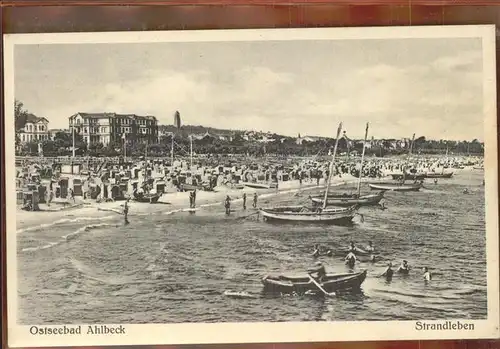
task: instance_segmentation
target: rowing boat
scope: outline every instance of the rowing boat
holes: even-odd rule
[[[415,191],[419,191],[423,185],[419,183],[406,184],[402,183],[368,183],[369,187],[373,190],[395,191],[402,192]]]
[[[312,282],[308,274],[295,276],[289,275],[281,275],[275,276],[267,275],[262,280],[264,287],[264,292],[269,293],[281,293],[288,294],[292,293],[303,294],[309,291],[313,291],[317,290],[317,286]],[[327,274],[319,283],[324,290],[330,293],[336,291],[345,291],[359,289],[366,278],[367,270],[356,273],[332,274]]]
[[[276,182],[264,183],[266,182],[242,182],[241,184],[247,187],[257,189],[266,189],[277,188],[278,183]]]
[[[140,194],[136,192],[133,193],[134,199],[135,201],[145,203],[154,203],[158,202],[158,201],[161,196],[160,194]]]
[[[383,199],[384,195],[384,191],[381,191],[377,194],[368,194],[359,196],[356,194],[342,194],[338,195],[332,194],[328,195],[327,200],[327,206],[333,206],[346,207],[354,205],[364,206],[377,205]],[[323,204],[324,200],[323,196],[316,196],[311,198],[311,200],[314,204],[321,205]]]
[[[310,208],[302,206],[285,206],[273,208],[260,209],[259,212],[264,221],[299,223],[319,223],[341,225],[349,225],[352,221],[356,213],[358,206],[355,205],[347,208],[330,208],[322,209]]]
[[[422,180],[426,178],[426,174],[417,174],[397,173],[395,174],[391,174],[392,179],[395,180],[403,180],[401,179],[410,180]]]
[[[445,179],[450,178],[453,176],[453,172],[443,173],[439,173],[428,172],[425,176],[430,179]]]

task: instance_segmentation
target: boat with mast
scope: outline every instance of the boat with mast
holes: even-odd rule
[[[423,184],[422,183],[425,178],[425,174],[423,174],[423,177],[419,178],[419,174],[415,173],[407,173],[405,166],[403,166],[401,174],[398,174],[398,182],[370,183],[368,185],[371,190],[379,190],[390,191],[405,192],[418,191],[422,188]],[[412,153],[415,140],[415,134],[413,134],[412,140],[409,151],[408,158],[410,157]],[[409,176],[415,182],[409,184],[405,183]],[[394,175],[392,176],[395,180]]]
[[[366,124],[365,134],[361,159],[361,167],[359,173],[356,193],[352,194],[328,194],[326,202],[327,206],[338,206],[343,207],[355,205],[365,206],[372,205],[377,205],[383,199],[385,190],[381,190],[378,194],[369,194],[361,195],[361,186],[365,153],[369,127],[369,123]],[[324,200],[323,196],[311,196],[311,200],[314,204],[319,205],[323,204]]]
[[[274,221],[284,223],[297,223],[301,222],[308,223],[323,223],[341,225],[349,225],[357,212],[359,205],[354,205],[347,207],[327,208],[327,200],[334,167],[335,157],[337,152],[339,139],[342,128],[342,123],[340,123],[337,132],[336,140],[329,171],[324,199],[322,207],[315,205],[309,206],[285,206],[270,208],[261,208],[259,212],[264,221]]]

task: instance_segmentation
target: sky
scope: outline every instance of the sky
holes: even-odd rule
[[[483,139],[483,76],[481,40],[473,38],[441,39],[388,39],[354,40],[142,43],[112,44],[63,44],[17,45],[15,49],[15,96],[29,111],[50,121],[49,128],[68,128],[68,117],[78,112],[114,112],[156,116],[161,124],[172,124],[175,110],[180,112],[183,124],[274,132],[290,136],[304,135],[334,137],[339,121],[350,138],[363,138],[366,122],[370,123],[370,138],[409,138],[414,134],[431,139],[466,140]]]

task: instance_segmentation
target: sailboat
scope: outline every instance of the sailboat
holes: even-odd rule
[[[337,151],[339,138],[342,127],[342,123],[340,123],[338,128],[335,146],[330,167],[329,175],[327,181],[327,185],[322,207],[318,207],[317,205],[312,205],[312,207],[302,206],[285,206],[270,208],[261,208],[259,212],[264,221],[274,221],[284,223],[288,222],[291,223],[299,222],[310,223],[323,223],[341,225],[349,225],[357,212],[359,205],[353,205],[349,207],[327,208],[327,200],[333,171],[333,167]]]
[[[353,194],[328,194],[327,199],[327,206],[338,206],[345,207],[355,205],[365,206],[370,205],[376,205],[383,199],[384,195],[384,190],[382,190],[376,194],[369,194],[361,195],[361,185],[364,161],[365,152],[368,133],[369,123],[367,123],[366,126],[365,135],[361,160],[361,166],[359,176],[358,175],[357,193]],[[319,205],[323,204],[324,199],[320,196],[315,196],[310,198],[313,204]]]
[[[425,178],[425,173],[422,178],[418,178],[418,174],[414,174],[408,173],[403,166],[401,177],[396,177],[401,181],[397,182],[373,183],[369,183],[368,186],[373,190],[393,191],[404,192],[418,191],[423,187],[422,183]],[[409,152],[409,157],[412,153],[415,139],[415,134],[413,134],[412,141]],[[404,182],[408,179],[412,179],[416,182],[408,184]],[[396,179],[393,174],[393,179]]]

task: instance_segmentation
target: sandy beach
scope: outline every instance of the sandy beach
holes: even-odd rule
[[[75,204],[67,205],[64,210],[62,204],[52,204],[50,208],[44,205],[50,211],[26,211],[18,209],[16,213],[16,232],[22,232],[34,225],[52,225],[55,221],[72,220],[92,219],[109,216],[110,212],[121,212],[124,201],[106,202],[85,201],[77,198]],[[255,189],[246,187],[242,189],[233,189],[223,186],[216,187],[213,192],[197,191],[196,205],[198,210],[208,206],[222,205],[225,198],[229,196],[233,203],[241,202],[243,193],[247,193],[247,205],[251,206],[252,196],[256,191],[259,196],[258,207],[265,205],[266,199],[278,195],[291,194],[306,190],[313,190],[325,187],[323,180],[318,187],[315,181],[303,182],[301,186],[298,180],[293,180],[279,183],[279,189]],[[130,200],[130,207],[129,216],[153,214],[162,211],[173,213],[183,210],[189,210],[189,194],[185,192],[165,193],[156,204],[141,203]],[[356,178],[350,175],[345,175],[341,178],[337,177],[332,179],[331,185],[336,186],[357,182]],[[375,181],[372,179],[365,179],[364,181]]]

